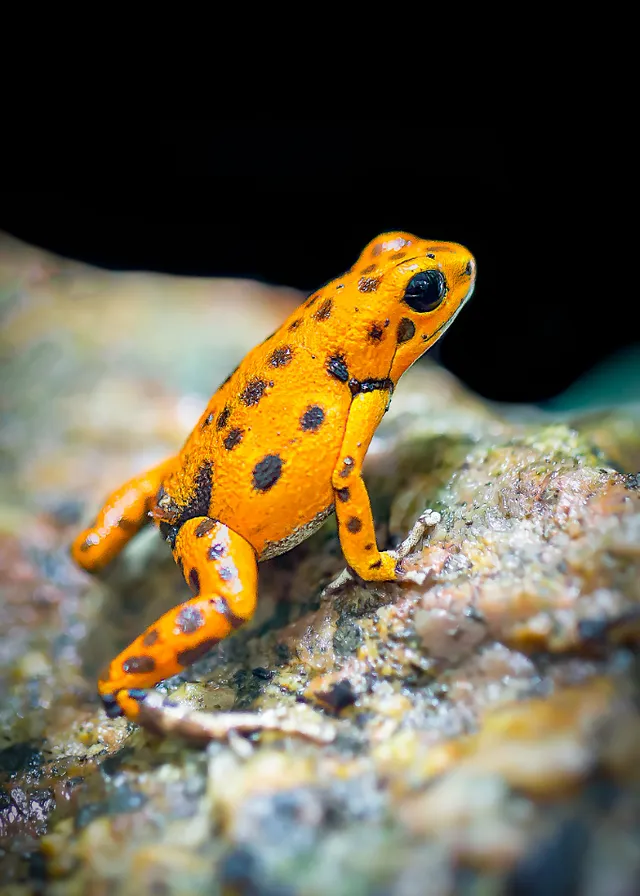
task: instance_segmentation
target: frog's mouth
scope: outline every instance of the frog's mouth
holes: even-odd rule
[[[446,320],[426,339],[427,345],[432,345],[441,334],[445,332],[448,327],[451,326],[462,309],[470,299],[472,297],[475,287],[475,280],[471,285],[464,299],[459,303],[458,307],[452,315]]]

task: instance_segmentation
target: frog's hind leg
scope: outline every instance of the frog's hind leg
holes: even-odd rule
[[[92,572],[99,570],[113,559],[133,536],[149,521],[148,513],[151,503],[155,498],[163,481],[176,463],[176,459],[172,458],[128,481],[108,497],[93,523],[78,535],[71,546],[71,554],[76,563],[83,568]]]
[[[175,538],[172,553],[195,597],[167,612],[109,664],[100,677],[99,690],[108,715],[114,717],[122,714],[144,724],[144,714],[141,710],[146,689],[179,672],[194,662],[253,615],[257,594],[257,563],[255,551],[246,540],[221,523],[205,517],[189,519],[181,526]]]

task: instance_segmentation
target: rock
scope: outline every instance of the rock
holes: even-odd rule
[[[322,591],[343,566],[333,521],[295,551],[261,565],[259,610],[253,623],[159,690],[185,706],[214,714],[260,712],[323,735],[302,739],[266,729],[197,748],[103,716],[95,696],[95,672],[156,616],[188,595],[166,547],[153,531],[140,536],[104,575],[95,579],[72,567],[66,548],[80,521],[89,518],[108,489],[178,446],[214,388],[249,348],[274,328],[297,299],[291,292],[248,283],[107,273],[50,256],[6,238],[0,246],[1,347],[4,370],[0,525],[2,734],[0,738],[0,866],[6,883],[56,894],[100,889],[121,892],[296,894],[375,892],[436,894],[486,892],[634,892],[640,873],[639,673],[640,609],[640,411],[636,405],[574,417],[483,403],[437,366],[423,361],[404,377],[370,450],[367,472],[380,543],[397,544],[426,507],[438,514],[405,582],[365,587],[352,580],[330,595]]]

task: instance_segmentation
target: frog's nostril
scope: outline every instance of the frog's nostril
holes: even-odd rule
[[[468,276],[472,276],[475,272],[475,264],[473,260],[469,259],[466,266],[464,271],[464,275]]]

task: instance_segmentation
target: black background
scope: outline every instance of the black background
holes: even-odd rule
[[[10,178],[0,206],[0,227],[26,241],[61,254],[111,268],[144,269],[194,275],[236,275],[289,285],[310,291],[351,265],[367,241],[380,232],[399,228],[423,237],[465,243],[476,256],[479,274],[474,298],[432,354],[476,391],[492,399],[520,402],[540,401],[558,394],[602,357],[637,338],[633,328],[595,326],[589,306],[589,288],[598,288],[580,273],[580,259],[573,259],[568,249],[571,225],[562,214],[561,187],[540,193],[538,156],[505,130],[440,126],[418,127],[402,115],[396,120],[306,120],[271,123],[241,120],[219,122],[173,121],[143,128],[109,123],[103,134],[16,137],[11,146]]]

